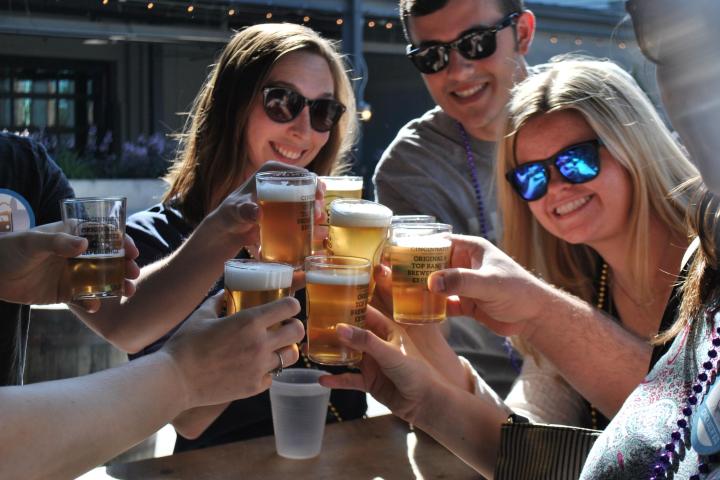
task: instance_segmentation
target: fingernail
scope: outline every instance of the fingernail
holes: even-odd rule
[[[446,287],[444,277],[441,275],[433,275],[430,280],[431,280],[431,289],[436,292],[442,292],[446,291]]]
[[[338,336],[347,340],[351,339],[353,334],[352,327],[348,325],[342,324],[338,324],[336,327],[336,332]]]

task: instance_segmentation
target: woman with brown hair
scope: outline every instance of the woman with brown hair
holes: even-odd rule
[[[234,257],[246,257],[257,243],[257,207],[253,201],[254,175],[260,169],[306,169],[319,175],[328,175],[341,171],[356,134],[355,99],[341,57],[332,45],[309,28],[292,24],[263,24],[246,28],[233,36],[211,70],[192,107],[180,140],[177,157],[166,179],[170,185],[160,204],[129,217],[127,230],[141,251],[137,262],[143,267],[136,296],[124,303],[123,308],[142,312],[145,318],[158,319],[136,327],[106,319],[98,331],[125,350],[143,355],[156,350],[190,311],[209,294],[220,288],[224,262]],[[177,452],[272,433],[269,397],[266,393],[228,404],[198,408],[178,416],[173,423],[178,432]],[[365,394],[338,392],[331,397],[330,420],[358,418],[365,413]],[[291,344],[277,351],[285,367],[294,363],[300,356],[296,345]],[[122,317],[136,318],[126,313]]]

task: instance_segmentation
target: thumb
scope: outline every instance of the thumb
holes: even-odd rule
[[[30,246],[30,251],[25,252],[31,256],[46,253],[51,253],[60,257],[71,258],[81,254],[87,249],[88,243],[85,238],[75,236],[65,233],[54,233],[34,232]]]
[[[446,296],[453,295],[470,298],[479,298],[483,288],[484,279],[477,270],[461,268],[455,268],[437,271],[431,274],[428,279],[428,287],[431,292],[446,295]]]
[[[336,330],[339,340],[355,350],[363,352],[373,357],[381,368],[389,368],[401,362],[403,356],[402,352],[391,344],[381,339],[372,332],[346,324],[337,324]]]

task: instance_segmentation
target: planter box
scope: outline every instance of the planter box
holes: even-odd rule
[[[123,196],[127,197],[127,211],[128,215],[147,208],[159,202],[162,195],[166,189],[167,185],[162,179],[97,179],[91,180],[71,179],[70,182],[74,190],[77,197],[119,196]]]

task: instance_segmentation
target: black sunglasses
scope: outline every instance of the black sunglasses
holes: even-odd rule
[[[573,184],[579,184],[591,181],[599,175],[600,169],[600,160],[599,147],[603,145],[602,140],[596,139],[568,146],[546,160],[535,161],[522,164],[512,169],[506,173],[506,178],[523,200],[528,201],[534,201],[543,197],[547,192],[550,179],[550,166],[554,165],[564,180]]]
[[[287,123],[295,119],[307,105],[309,109],[311,127],[318,132],[327,132],[331,130],[346,110],[346,107],[336,100],[331,98],[321,98],[310,100],[290,88],[279,87],[264,87],[263,92],[263,104],[265,112],[271,120],[280,123]]]
[[[515,12],[508,15],[495,25],[488,27],[478,27],[465,31],[456,40],[446,43],[434,42],[416,47],[409,44],[406,48],[406,55],[420,72],[424,74],[431,74],[439,72],[449,65],[450,50],[455,49],[465,58],[471,60],[479,60],[491,56],[497,49],[496,34],[505,28],[515,24],[521,13]]]

